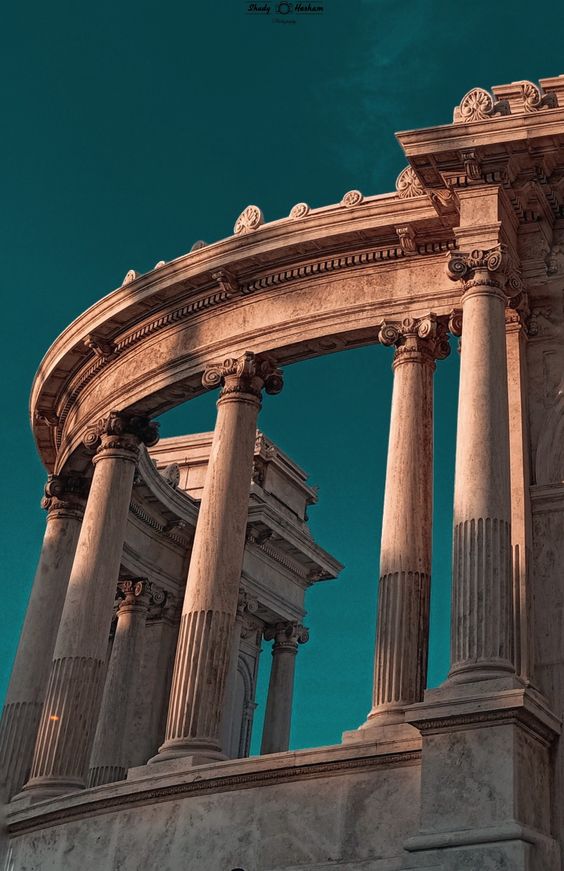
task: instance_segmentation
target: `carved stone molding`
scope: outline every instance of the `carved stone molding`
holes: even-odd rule
[[[88,429],[84,438],[84,445],[91,452],[100,451],[101,448],[117,448],[125,450],[136,450],[139,443],[143,443],[149,447],[155,445],[159,438],[158,430],[159,424],[145,417],[132,415],[123,412],[113,411],[106,417],[101,419],[92,427]]]
[[[217,282],[228,298],[233,295],[240,294],[241,290],[236,277],[228,269],[223,268],[211,274],[212,278]]]
[[[258,610],[259,605],[257,599],[253,597],[245,590],[242,587],[239,591],[237,606],[237,615],[240,619],[248,615],[255,614]]]
[[[426,191],[412,167],[409,164],[397,177],[395,186],[398,196],[403,199],[407,199],[425,195]]]
[[[305,644],[309,639],[309,630],[300,623],[292,621],[280,622],[265,628],[264,633],[265,641],[274,640],[273,653],[277,650],[290,650],[297,651],[298,644]]]
[[[180,481],[180,474],[179,465],[176,463],[172,463],[160,470],[160,474],[174,490],[178,488]]]
[[[234,233],[237,235],[247,233],[257,229],[264,223],[264,216],[260,208],[255,205],[248,205],[239,216],[234,226]]]
[[[277,394],[282,390],[283,384],[282,372],[271,358],[263,355],[256,355],[252,352],[247,351],[239,357],[227,358],[220,364],[211,364],[206,367],[202,380],[203,386],[209,388],[221,386],[220,399],[231,394],[249,394],[260,399],[263,388],[268,394]]]
[[[49,513],[60,510],[71,510],[83,512],[86,498],[88,494],[89,481],[79,476],[49,475],[44,488],[44,495],[41,501],[41,507],[46,509]]]
[[[114,342],[101,339],[90,333],[83,341],[85,347],[92,351],[96,357],[104,362],[108,362],[116,358],[119,352]]]
[[[483,121],[496,115],[506,115],[510,114],[510,107],[507,100],[497,100],[491,93],[484,89],[480,88],[473,88],[465,94],[460,103],[454,110],[453,123],[463,123],[475,121]]]
[[[396,232],[398,236],[402,250],[407,254],[413,254],[418,253],[418,247],[415,238],[415,232],[411,226],[406,226],[402,227],[397,227]]]
[[[415,319],[408,317],[399,322],[383,322],[379,329],[378,340],[383,345],[396,347],[396,352],[394,356],[394,366],[403,360],[410,360],[422,359],[432,363],[437,359],[444,359],[450,354],[450,347],[447,334],[449,320],[443,316],[437,317],[434,313],[430,313],[424,317]]]

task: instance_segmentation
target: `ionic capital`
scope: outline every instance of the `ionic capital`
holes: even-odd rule
[[[283,378],[281,370],[277,368],[276,363],[268,356],[256,355],[252,352],[246,352],[238,358],[228,358],[219,364],[215,363],[207,366],[202,377],[203,386],[209,388],[222,387],[219,399],[227,397],[234,399],[251,396],[260,401],[263,388],[269,394],[278,394],[283,388]]]
[[[93,426],[88,429],[84,438],[84,444],[89,451],[97,453],[94,462],[99,455],[106,451],[123,451],[130,454],[136,459],[138,455],[139,444],[143,443],[147,446],[152,446],[156,444],[159,438],[158,429],[158,423],[143,416],[131,415],[124,412],[113,411],[106,417],[101,419]]]
[[[244,590],[240,589],[238,597],[237,610],[237,618],[243,620],[249,615],[255,614],[258,610],[259,605],[258,600],[251,596]]]
[[[378,339],[381,344],[396,347],[393,363],[394,367],[405,362],[427,363],[434,366],[434,360],[446,358],[450,352],[450,347],[447,334],[448,330],[447,317],[437,317],[434,313],[430,313],[426,316],[421,318],[405,318],[400,322],[383,322],[379,330]]]
[[[56,475],[49,475],[44,488],[44,495],[41,501],[41,506],[48,511],[48,516],[57,511],[72,511],[82,514],[84,510],[85,500],[87,496],[89,483],[86,479],[78,476]]]
[[[119,581],[117,585],[117,595],[120,600],[118,606],[118,615],[132,606],[143,610],[162,606],[166,598],[166,593],[162,588],[155,584],[150,582],[145,578],[127,578]]]
[[[500,291],[509,297],[513,297],[522,292],[523,287],[518,266],[511,254],[507,245],[501,244],[489,249],[474,249],[469,252],[454,251],[448,253],[447,272],[449,278],[454,281],[462,280],[465,294],[473,289],[492,288]]]
[[[265,628],[264,635],[266,641],[274,640],[273,650],[273,654],[281,650],[290,650],[296,653],[298,645],[306,643],[309,639],[309,630],[299,623],[292,621],[280,622]]]
[[[134,605],[147,606],[150,598],[148,582],[146,578],[127,578],[119,581],[117,585],[118,596],[121,598],[118,609],[118,613],[123,610],[127,606]]]

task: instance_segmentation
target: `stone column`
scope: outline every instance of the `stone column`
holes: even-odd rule
[[[133,480],[140,442],[155,444],[157,440],[157,427],[145,419],[114,412],[87,434],[86,443],[91,448],[98,446],[93,460],[95,467],[56,642],[47,691],[36,743],[30,779],[24,788],[26,794],[33,793],[36,799],[68,792],[83,787],[99,708],[109,631],[126,527]]]
[[[263,386],[267,393],[278,393],[282,387],[281,374],[269,360],[247,352],[238,359],[227,359],[223,364],[208,367],[203,377],[204,386],[223,385],[218,402],[218,412],[190,563],[173,676],[165,741],[153,762],[181,756],[196,764],[223,758],[220,741],[220,725],[225,684],[228,668],[244,550],[257,420]]]
[[[29,775],[37,731],[59,624],[83,516],[86,483],[83,479],[51,475],[46,485],[42,506],[47,509],[47,523],[43,543],[4,707],[0,729],[0,769],[6,800],[19,790]]]
[[[175,596],[167,591],[165,601],[159,605],[150,604],[145,627],[145,636],[144,649],[133,714],[132,727],[135,737],[129,745],[129,766],[133,767],[145,765],[148,759],[158,752],[159,747],[164,739],[168,704],[179,624],[180,604]]]
[[[431,315],[418,320],[408,318],[399,324],[383,323],[378,338],[384,345],[395,345],[393,368],[394,376],[381,545],[376,648],[374,670],[373,705],[366,725],[402,722],[406,706],[422,700],[426,682],[430,592],[433,496],[433,376],[436,358],[445,358],[450,352],[444,320]]]
[[[264,635],[266,640],[274,639],[272,650],[272,663],[261,746],[261,755],[287,751],[289,746],[291,727],[292,705],[296,657],[298,645],[307,642],[309,638],[308,629],[295,622],[281,622],[266,629]]]
[[[468,254],[453,252],[448,267],[450,278],[463,281],[464,290],[462,298],[464,330],[461,358],[455,475],[451,660],[449,682],[476,680],[506,676],[514,672],[512,587],[511,564],[511,530],[508,401],[505,323],[505,273],[509,267],[507,253],[503,245],[487,250],[475,250]]]
[[[163,601],[164,592],[147,584],[145,579],[131,579],[118,582],[118,591],[123,597],[117,612],[117,622],[111,656],[103,692],[102,702],[91,756],[88,783],[90,787],[125,779],[129,760],[128,743],[136,691],[144,645],[145,623],[152,592]]]

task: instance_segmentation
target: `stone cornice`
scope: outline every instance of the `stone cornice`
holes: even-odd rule
[[[32,390],[31,401],[32,420],[40,448],[44,450],[51,441],[53,427],[61,430],[69,411],[82,389],[103,370],[152,334],[227,304],[233,299],[278,287],[293,281],[312,280],[321,275],[401,260],[405,254],[396,233],[396,226],[417,226],[417,255],[426,257],[443,253],[454,245],[453,237],[439,220],[428,198],[414,202],[403,201],[395,195],[365,199],[352,209],[339,205],[311,211],[298,220],[287,218],[261,226],[258,230],[201,248],[132,280],[94,305],[63,332],[41,362]],[[217,278],[219,272],[231,274],[233,280],[229,286]],[[67,397],[61,404],[63,391]]]

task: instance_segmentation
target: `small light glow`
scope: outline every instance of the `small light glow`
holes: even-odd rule
[[[51,714],[49,718],[52,721],[57,721],[60,719],[58,715],[55,714]]]

